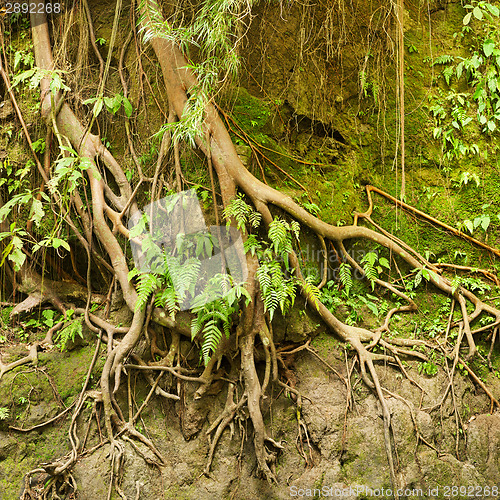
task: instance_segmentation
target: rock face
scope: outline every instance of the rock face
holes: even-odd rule
[[[497,413],[492,415],[485,414],[479,415],[471,421],[468,428],[467,443],[467,452],[469,460],[475,467],[479,471],[497,484],[500,484],[500,414]]]
[[[267,498],[278,499],[319,496],[356,499],[370,498],[370,490],[378,494],[392,488],[385,449],[381,409],[376,397],[365,388],[355,376],[351,376],[352,392],[349,399],[344,383],[316,358],[306,352],[300,354],[288,367],[295,372],[298,381],[297,388],[305,397],[299,415],[293,402],[283,396],[271,403],[266,414],[267,424],[273,438],[284,445],[285,449],[278,458],[276,473],[278,484],[270,485],[255,475],[256,465],[251,443],[243,438],[253,436],[244,414],[235,420],[233,437],[229,429],[224,432],[215,455],[209,478],[202,475],[209,448],[209,441],[204,431],[222,411],[225,400],[225,390],[217,396],[206,396],[211,404],[203,406],[204,421],[197,424],[198,434],[185,439],[179,415],[179,404],[153,402],[144,414],[144,423],[150,436],[165,459],[167,465],[160,467],[150,466],[126,443],[122,488],[128,498],[134,498],[139,487],[141,499],[175,498],[188,499],[242,499]],[[397,472],[398,487],[408,492],[400,498],[411,498],[411,490],[415,496],[444,498],[448,487],[475,487],[485,492],[480,498],[496,498],[491,492],[500,479],[500,415],[482,413],[470,418],[466,440],[459,439],[459,459],[455,456],[454,415],[444,413],[442,426],[439,413],[427,409],[439,402],[442,394],[438,389],[444,381],[444,375],[428,378],[422,376],[410,365],[407,369],[415,381],[427,389],[424,395],[413,385],[406,390],[404,399],[388,396],[387,401],[392,417],[392,427],[399,464]],[[79,498],[88,499],[100,498],[109,481],[109,462],[106,458],[107,447],[102,449],[77,463],[75,474],[82,491]],[[318,339],[316,344],[322,357],[345,377],[344,361]],[[381,367],[384,387],[401,386],[401,380],[396,370]],[[486,411],[489,402],[485,396],[476,395],[475,403]],[[466,399],[468,392],[458,390],[466,381],[457,379],[457,394]],[[147,449],[141,450],[151,462],[155,459]],[[186,404],[192,399],[194,388],[186,393]],[[302,441],[298,440],[300,424]],[[422,439],[417,443],[417,430]]]
[[[276,465],[277,484],[270,485],[257,476],[251,426],[244,411],[236,416],[233,427],[225,430],[217,447],[209,478],[203,475],[210,444],[205,431],[224,409],[226,389],[194,399],[195,385],[185,384],[183,403],[153,399],[144,411],[138,428],[151,439],[165,460],[164,465],[140,443],[135,443],[140,453],[127,441],[122,441],[124,451],[122,488],[128,498],[140,498],[144,500],[173,499],[245,499],[264,498],[280,499],[317,495],[356,499],[369,498],[369,491],[380,492],[392,488],[385,449],[381,409],[377,398],[362,384],[354,369],[349,379],[352,389],[348,394],[345,383],[317,357],[303,350],[287,362],[288,370],[295,375],[296,387],[304,396],[301,411],[283,394],[277,399],[264,401],[266,425],[272,437],[284,446]],[[447,379],[441,371],[435,377],[424,377],[410,361],[406,370],[425,393],[390,367],[378,366],[383,386],[400,397],[387,396],[392,422],[393,442],[397,451],[397,479],[399,488],[424,492],[432,497],[445,498],[446,487],[474,487],[483,492],[481,498],[495,498],[493,487],[500,483],[500,414],[488,414],[489,400],[484,394],[472,392],[469,380],[456,373],[455,394],[465,431],[459,433],[457,459],[455,418],[452,407],[447,403],[438,408]],[[70,450],[67,440],[67,420],[31,433],[20,434],[8,429],[7,423],[14,425],[21,418],[24,427],[37,425],[60,411],[54,392],[63,382],[57,379],[54,388],[46,381],[59,366],[48,357],[46,373],[29,373],[32,389],[30,405],[20,403],[23,385],[16,385],[16,372],[5,374],[5,381],[12,385],[17,406],[12,403],[11,420],[3,422],[0,432],[0,498],[16,498],[25,473],[39,465],[64,455]],[[79,486],[78,500],[106,498],[110,477],[109,445],[104,444],[91,454],[82,457],[75,466],[74,475]],[[345,360],[337,342],[329,335],[321,334],[311,342],[319,356],[347,380]],[[57,355],[58,363],[80,362],[87,357],[90,346],[73,350],[70,357]],[[94,418],[90,427],[86,447],[90,448],[100,443],[100,433]],[[91,405],[83,413],[78,426],[81,438],[93,411]],[[138,378],[136,400],[143,401],[149,390]],[[81,383],[76,380],[72,391],[66,398],[76,397]],[[126,407],[126,394],[119,391],[116,398]],[[8,405],[10,395],[5,391],[1,395]]]

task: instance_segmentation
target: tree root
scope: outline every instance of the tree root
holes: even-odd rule
[[[424,219],[447,230],[451,233],[491,252],[500,258],[500,250],[490,246],[452,227],[405,203],[397,199],[385,192],[374,186],[366,185],[365,187],[369,203],[369,207],[366,212],[355,214],[354,225],[356,225],[359,218],[369,218],[373,210],[373,203],[371,195],[371,192],[375,192],[388,199],[397,205],[408,211],[412,212]]]
[[[102,265],[112,272],[123,292],[124,300],[133,314],[131,328],[119,329],[83,310],[86,321],[96,329],[107,333],[108,350],[100,384],[106,432],[110,447],[111,475],[108,494],[110,499],[113,487],[121,498],[125,497],[120,485],[123,468],[124,442],[129,442],[138,453],[142,453],[133,440],[140,442],[164,465],[164,460],[152,442],[133,427],[155,393],[178,401],[181,395],[169,394],[158,386],[165,371],[178,380],[200,383],[194,397],[203,397],[212,381],[222,377],[214,373],[223,356],[239,352],[244,390],[238,402],[233,401],[235,388],[232,376],[224,410],[208,429],[207,434],[213,434],[204,473],[208,475],[218,441],[226,427],[231,425],[245,404],[253,426],[253,442],[258,470],[270,482],[276,481],[273,463],[281,446],[267,435],[263,417],[262,403],[270,383],[281,385],[297,397],[299,453],[310,463],[302,442],[307,442],[312,459],[308,431],[299,415],[303,394],[279,379],[279,361],[284,365],[283,357],[303,348],[327,364],[307,345],[289,352],[277,352],[273,340],[271,325],[266,324],[263,304],[255,279],[258,260],[247,255],[249,274],[247,290],[252,300],[242,313],[234,338],[236,342],[234,349],[221,344],[202,374],[198,376],[180,366],[179,353],[180,335],[190,335],[189,321],[180,312],[173,321],[164,309],[139,310],[137,291],[129,280],[127,260],[116,234],[130,235],[123,218],[138,211],[135,197],[139,186],[133,189],[117,161],[88,127],[84,127],[60,94],[51,95],[48,78],[41,80],[43,118],[51,122],[58,139],[72,145],[80,156],[90,159],[86,174],[91,197],[92,217],[84,226],[85,238],[78,238],[90,256],[91,240],[95,236],[112,261]],[[414,269],[432,269],[429,282],[460,305],[461,318],[458,337],[453,352],[454,362],[447,391],[453,391],[453,373],[458,361],[464,336],[468,346],[467,360],[477,354],[473,334],[500,325],[500,311],[486,304],[464,288],[453,289],[449,280],[439,274],[437,268],[397,238],[381,228],[379,232],[355,225],[360,216],[370,219],[372,205],[370,190],[385,194],[373,187],[367,188],[370,206],[367,212],[356,216],[354,226],[337,227],[328,224],[309,213],[290,198],[259,181],[244,167],[214,106],[209,102],[205,109],[205,121],[196,142],[207,157],[211,176],[211,188],[214,204],[216,196],[212,165],[217,175],[223,202],[226,206],[239,189],[246,194],[268,226],[272,220],[270,206],[278,208],[317,235],[326,258],[327,241],[339,248],[342,258],[360,272],[364,269],[347,252],[344,245],[347,240],[363,239],[379,244],[390,252],[396,266],[396,257]],[[383,334],[390,331],[390,320],[396,312],[414,311],[417,307],[412,299],[391,282],[377,279],[373,282],[405,300],[406,305],[390,310],[381,326],[373,331],[343,323],[312,295],[302,275],[297,255],[292,251],[289,258],[308,304],[312,305],[329,328],[345,343],[349,343],[356,352],[363,382],[376,393],[382,411],[384,439],[393,490],[398,490],[397,459],[390,413],[374,363],[378,361],[397,365],[410,381],[398,356],[410,356],[427,361],[425,354],[405,348],[420,344],[416,341],[384,338]],[[190,90],[198,83],[184,57],[171,40],[155,36],[154,30],[150,40],[161,67],[167,91],[171,118],[182,117]],[[76,429],[76,419],[90,394],[85,393],[93,363],[72,417],[69,434],[72,449],[68,457],[38,469],[51,475],[46,491],[75,491],[76,485],[70,471],[81,451]],[[133,350],[147,331],[149,319],[170,329],[172,341],[164,359],[158,364],[147,365]],[[32,14],[33,34],[37,67],[49,72],[54,70],[47,23],[44,14]],[[132,369],[146,372],[151,388],[145,401],[133,415],[129,373]],[[56,294],[43,296],[44,287],[39,286],[27,291],[29,300],[16,311],[27,310],[48,297],[57,308],[65,309]],[[121,384],[122,372],[129,376],[129,418],[126,422],[115,396]],[[163,20],[154,3],[148,0],[141,5],[143,28],[151,28],[153,18]],[[496,322],[472,332],[470,324],[482,313],[492,315]],[[28,357],[8,365],[0,364],[0,377],[8,370],[25,362],[36,361],[36,349]],[[256,352],[263,354],[265,359],[263,382],[259,378],[256,366]],[[337,374],[347,388],[346,415],[350,404],[352,388],[349,368],[347,379]],[[114,41],[121,1],[117,4],[112,37]],[[113,179],[112,184],[103,180],[101,165]],[[109,52],[100,88],[104,83],[111,59]],[[417,210],[392,198],[400,206],[422,215]],[[371,351],[378,345],[389,353],[379,354]],[[467,300],[476,308],[470,315],[467,310]],[[25,282],[37,278],[26,273]],[[155,380],[151,375],[152,370],[160,372]],[[161,163],[159,159],[155,175],[156,181]],[[488,392],[492,404],[500,405]],[[113,337],[118,334],[125,334],[120,341]],[[82,210],[82,220],[90,217]],[[120,57],[121,70],[124,54],[122,50]],[[256,349],[256,339],[263,342]],[[146,179],[140,171],[141,183]],[[178,155],[174,140],[174,155]],[[128,362],[130,356],[137,364]],[[326,281],[324,273],[320,285]]]
[[[38,362],[38,344],[36,343],[30,347],[29,354],[19,360],[6,364],[1,361],[1,354],[0,357],[0,380],[4,374],[13,369],[24,364],[31,363],[36,366]]]

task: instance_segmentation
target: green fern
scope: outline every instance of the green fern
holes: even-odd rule
[[[176,312],[180,310],[178,303],[179,303],[179,298],[176,291],[173,287],[169,287],[161,290],[155,296],[155,306],[157,307],[166,308],[171,318],[175,319]]]
[[[339,278],[344,288],[346,295],[348,296],[351,289],[353,285],[353,281],[351,271],[351,267],[348,263],[341,262],[339,268]]]
[[[206,365],[215,351],[224,333],[228,339],[230,335],[231,323],[231,316],[234,311],[234,309],[227,306],[226,301],[222,298],[207,305],[198,311],[197,317],[192,320],[191,328],[192,340],[201,333],[202,335],[201,355],[204,363]]]
[[[279,255],[287,254],[291,252],[292,248],[290,232],[290,225],[284,220],[279,218],[275,218],[270,224],[268,234],[270,240],[273,247],[274,252]]]
[[[157,289],[161,287],[162,281],[159,277],[154,274],[150,273],[144,273],[139,276],[139,281],[137,289],[138,295],[138,299],[136,305],[137,310],[143,309],[152,293],[156,292]]]
[[[195,300],[195,305],[192,310],[196,314],[191,323],[191,334],[192,340],[201,335],[202,337],[201,356],[205,365],[207,364],[210,358],[215,351],[221,339],[223,334],[229,337],[231,332],[233,314],[238,310],[240,299],[244,298],[247,305],[251,299],[243,285],[235,285],[230,276],[224,274],[220,274],[211,278],[204,290]],[[223,296],[216,300],[212,300],[214,296],[220,296],[227,288],[227,292]]]
[[[244,247],[245,253],[249,253],[253,256],[262,249],[262,244],[257,239],[255,235],[248,235],[248,236],[244,242]]]
[[[308,296],[310,301],[318,311],[319,310],[319,306],[321,294],[321,290],[307,277],[302,284],[303,289]]]
[[[293,220],[290,223],[290,228],[291,230],[294,234],[298,241],[299,238],[300,232],[300,225],[297,221]]]
[[[367,279],[369,280],[371,285],[372,291],[374,290],[375,283],[378,278],[378,274],[377,270],[375,266],[378,258],[376,252],[368,252],[361,261],[363,264],[363,270]]]
[[[237,229],[242,231],[244,234],[246,231],[246,224],[248,223],[255,228],[259,226],[261,221],[261,214],[253,209],[253,208],[244,201],[242,193],[237,198],[233,199],[225,209],[223,214],[227,221],[227,225],[230,226],[230,220],[234,219],[237,225]]]
[[[74,342],[77,335],[81,338],[83,338],[83,318],[78,318],[72,321],[59,332],[58,337],[58,344],[62,352],[65,350],[68,342]]]
[[[210,319],[205,325],[203,329],[203,341],[201,349],[204,364],[207,365],[212,355],[215,351],[221,339],[223,334],[219,327],[218,322],[214,319]]]
[[[187,293],[193,294],[199,276],[201,265],[201,261],[196,258],[191,258],[184,260],[173,257],[169,259],[169,269],[171,278],[175,289],[180,299],[182,300],[186,297]]]
[[[275,312],[279,307],[283,315],[293,305],[296,294],[296,282],[295,278],[286,279],[278,261],[274,260],[261,263],[257,271],[256,276],[259,283],[265,310],[270,314],[271,321]]]

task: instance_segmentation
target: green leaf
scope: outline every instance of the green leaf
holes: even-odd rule
[[[468,231],[472,234],[474,230],[474,227],[472,221],[468,220],[464,220],[464,225]]]
[[[471,19],[472,13],[473,12],[469,12],[463,19],[463,25],[465,25],[465,26],[469,24]]]
[[[31,208],[29,218],[30,216],[30,220],[34,221],[37,226],[39,226],[41,221],[45,214],[41,200],[33,199],[33,200]]]
[[[113,104],[112,109],[113,114],[114,114],[118,111],[121,106],[122,102],[122,95],[120,94],[116,94],[113,100]]]
[[[50,87],[51,92],[55,94],[57,92],[61,90],[70,91],[71,89],[67,86],[64,83],[59,73],[53,72],[52,75],[49,87]],[[30,83],[33,84],[33,81]]]
[[[414,288],[417,288],[420,284],[422,280],[422,274],[423,276],[422,270],[419,270],[415,277],[414,282]]]
[[[10,261],[14,263],[14,268],[16,272],[20,270],[26,259],[26,255],[24,254],[20,248],[14,248],[8,257]]]
[[[475,18],[479,20],[483,19],[483,11],[477,5],[473,10],[472,12]]]
[[[491,220],[489,215],[485,214],[481,219],[481,227],[486,231],[488,228],[490,224]]]
[[[23,72],[15,76],[12,81],[12,87],[13,87],[17,86],[20,82],[24,82],[25,80],[34,76],[36,71],[36,67],[31,69]]]
[[[484,54],[488,57],[492,54],[495,47],[495,43],[493,40],[489,39],[488,39],[484,41],[483,46],[483,50]]]
[[[372,311],[375,316],[378,316],[379,314],[378,308],[377,307],[374,303],[370,301],[366,301],[366,305],[370,311]]]
[[[109,97],[104,97],[103,99],[106,106],[108,110],[108,111],[112,112],[113,106],[113,99]]]
[[[388,269],[390,269],[390,265],[388,260],[386,258],[382,257],[379,260],[379,264],[384,267]]]
[[[130,102],[127,97],[123,97],[123,104],[125,113],[128,118],[129,118],[132,116],[133,110],[132,104]]]
[[[14,71],[16,71],[22,58],[22,52],[20,51],[16,51],[14,59]]]
[[[499,8],[497,6],[490,4],[492,3],[487,3],[485,4],[486,8],[490,11],[490,13],[496,17],[498,17],[500,12]]]
[[[98,97],[96,101],[93,108],[93,113],[94,117],[98,117],[98,116],[102,110],[104,102],[102,97]]]
[[[70,251],[70,248],[67,242],[61,239],[57,238],[53,238],[52,241],[52,247],[56,249],[62,246],[62,247],[68,251]]]

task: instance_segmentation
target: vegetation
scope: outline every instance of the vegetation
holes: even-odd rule
[[[410,205],[411,189],[403,183],[399,197],[368,187],[369,208],[347,225],[348,207],[361,197],[361,173],[353,183],[355,192],[334,192],[340,173],[329,171],[332,184],[318,181],[312,189],[303,178],[312,171],[321,178],[332,168],[344,168],[334,162],[348,142],[326,122],[302,116],[331,149],[305,161],[264,134],[273,115],[288,139],[294,119],[300,137],[298,110],[287,121],[285,101],[275,97],[260,108],[243,92],[249,117],[235,120],[216,102],[229,102],[242,71],[240,55],[255,2],[204,0],[195,10],[181,5],[164,16],[168,6],[149,0],[131,6],[127,34],[120,33],[125,17],[121,0],[117,2],[111,31],[103,38],[96,35],[86,0],[71,13],[49,18],[43,13],[31,13],[31,43],[24,18],[12,16],[0,26],[4,58],[0,60],[0,73],[21,125],[21,133],[1,136],[6,145],[27,142],[29,156],[11,149],[0,165],[0,241],[2,277],[1,300],[13,307],[0,319],[1,334],[10,320],[19,324],[8,340],[30,342],[29,356],[0,366],[0,376],[25,363],[37,363],[37,351],[55,346],[64,352],[84,338],[84,327],[94,333],[95,352],[74,408],[69,431],[71,451],[67,459],[40,466],[47,475],[43,498],[76,492],[72,469],[81,455],[76,419],[91,396],[103,409],[112,470],[110,484],[119,495],[125,440],[143,443],[159,465],[164,463],[153,442],[135,425],[153,394],[179,402],[182,383],[197,383],[195,398],[200,399],[220,380],[228,385],[226,408],[208,430],[213,436],[205,471],[208,476],[219,438],[241,408],[247,408],[253,431],[251,436],[259,473],[270,482],[276,481],[275,462],[282,447],[268,432],[262,403],[276,385],[296,400],[299,434],[304,426],[300,419],[302,395],[295,387],[274,335],[273,326],[295,306],[297,294],[356,359],[360,378],[379,400],[384,422],[384,439],[393,492],[400,485],[394,428],[376,362],[390,364],[408,378],[405,363],[417,360],[419,373],[434,378],[442,365],[450,374],[450,388],[456,371],[466,372],[490,399],[492,409],[500,405],[474,364],[478,359],[498,374],[491,359],[500,322],[500,306],[484,296],[500,284],[495,263],[487,270],[478,263],[479,251],[500,256],[494,244],[500,222],[499,199],[484,193],[476,200],[480,188],[491,189],[478,163],[497,153],[494,141],[500,121],[500,46],[497,5],[482,1],[466,4],[453,51],[421,62],[441,74],[429,91],[426,140],[439,152],[432,159],[448,177],[457,199],[475,200],[472,207],[458,207],[451,222],[444,211],[431,218]],[[359,107],[356,118],[375,120],[387,105],[386,84],[368,64],[370,53],[359,71]],[[425,250],[415,241],[401,208],[423,217],[447,230],[457,249],[439,250],[444,243],[428,237]],[[178,213],[186,203],[181,192],[193,186],[215,231],[189,233],[188,220]],[[244,244],[237,256],[247,273],[244,281],[227,272],[230,228],[240,234]],[[138,53],[151,46],[163,77],[151,84],[152,75],[126,58],[130,51]],[[133,411],[129,373],[145,373],[151,388],[144,405]],[[132,320],[120,325],[108,315],[118,287]],[[435,209],[439,197],[434,184],[417,186],[420,203]],[[154,203],[165,217],[180,218],[180,230],[172,235],[152,216]],[[181,353],[182,338],[190,339],[199,354],[199,363],[192,367]],[[75,15],[86,44],[77,52],[69,37]],[[303,255],[307,237],[320,251],[311,264]],[[97,385],[92,384],[102,342],[107,343]],[[18,105],[21,100],[38,121],[35,133]],[[467,261],[463,238],[482,247]],[[119,389],[127,391],[130,415],[125,419]],[[388,199],[392,205],[374,206],[372,190]],[[431,293],[440,304],[419,307],[419,300]],[[325,49],[328,61],[334,57],[331,26]],[[221,269],[211,274],[205,264],[219,256]],[[150,127],[142,145],[137,138],[142,125]],[[0,420],[10,419],[10,409],[1,407]],[[394,326],[407,311],[418,317],[405,316],[406,325]],[[250,152],[245,164],[235,146]],[[98,82],[85,86],[86,77],[98,75]],[[386,230],[374,220],[380,216],[390,227]],[[398,125],[404,132],[404,105]],[[310,349],[308,342],[289,349]]]

